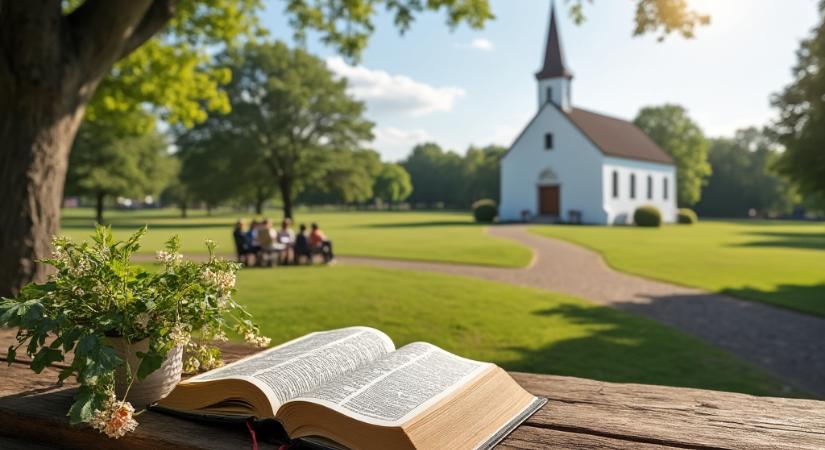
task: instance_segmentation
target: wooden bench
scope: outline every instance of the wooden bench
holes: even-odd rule
[[[597,448],[606,449],[646,449],[669,448],[698,449],[825,449],[825,401],[754,397],[748,395],[680,388],[631,384],[617,384],[567,377],[514,373],[513,377],[529,391],[549,399],[549,403],[506,439],[499,448],[542,449],[550,448],[567,449]],[[147,411],[136,418],[141,423],[134,433],[118,440],[111,440],[85,426],[71,427],[65,415],[75,388],[71,385],[55,386],[58,368],[48,368],[38,375],[22,364],[0,367],[0,449],[127,449],[156,450],[170,448],[189,450],[224,449],[249,449],[252,443],[247,430],[241,427],[215,427],[173,418]],[[224,351],[225,360],[231,361],[256,350],[244,346],[228,345]],[[274,445],[261,443],[260,449],[275,449]]]

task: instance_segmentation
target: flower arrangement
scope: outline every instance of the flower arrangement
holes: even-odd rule
[[[138,426],[132,405],[127,401],[129,388],[136,380],[142,380],[160,368],[170,351],[179,347],[185,350],[183,369],[188,372],[210,369],[222,365],[220,351],[211,342],[226,340],[226,331],[234,331],[249,342],[265,348],[270,340],[261,336],[249,313],[232,299],[239,265],[214,257],[215,242],[205,242],[210,256],[205,264],[182,260],[179,237],[172,237],[156,256],[163,269],[152,271],[131,263],[131,257],[140,247],[139,241],[146,231],[145,227],[126,240],[115,242],[109,227],[97,227],[92,243],[76,243],[64,236],[53,239],[54,255],[42,262],[54,267],[55,272],[46,283],[26,285],[15,299],[0,299],[0,326],[17,327],[17,344],[8,349],[8,363],[13,363],[21,346],[31,359],[30,366],[37,373],[73,352],[75,357],[59,375],[59,382],[74,376],[81,386],[68,413],[71,423],[84,422],[115,439]],[[135,369],[111,344],[111,339],[121,339],[128,344],[148,341],[147,351],[136,353],[139,361]],[[119,400],[116,395],[115,384],[118,370],[126,376],[128,387]]]

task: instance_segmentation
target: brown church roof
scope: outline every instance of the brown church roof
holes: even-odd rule
[[[573,107],[570,111],[563,111],[575,126],[596,145],[605,155],[609,156],[654,162],[673,165],[673,159],[639,128],[631,122]]]
[[[563,77],[572,79],[573,75],[566,67],[560,41],[556,19],[555,2],[551,6],[551,13],[544,59],[543,68],[535,75],[538,80]]]

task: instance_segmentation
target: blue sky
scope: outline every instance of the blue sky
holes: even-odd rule
[[[587,22],[577,27],[566,13],[560,15],[560,28],[568,65],[575,74],[572,90],[574,105],[631,120],[642,106],[671,102],[683,105],[709,136],[730,135],[738,128],[767,124],[774,116],[768,97],[790,82],[797,46],[818,21],[817,0],[689,0],[692,6],[713,16],[711,25],[701,29],[692,41],[673,36],[660,43],[654,36],[632,37],[633,0],[597,0],[586,4]],[[409,32],[401,37],[386,14],[379,15],[369,47],[356,67],[346,64],[335,52],[310,38],[306,48],[327,61],[333,71],[350,79],[352,94],[367,102],[369,118],[376,123],[376,140],[372,145],[387,160],[401,160],[418,141],[433,141],[461,153],[469,146],[495,143],[508,146],[537,109],[536,86],[533,74],[540,66],[548,19],[550,0],[491,0],[496,19],[481,30],[471,30],[463,26],[451,32],[439,13],[420,15]],[[275,37],[292,43],[291,32],[282,15],[283,1],[271,0],[263,21]]]

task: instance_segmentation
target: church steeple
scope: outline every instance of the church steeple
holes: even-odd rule
[[[555,1],[551,5],[551,13],[543,66],[541,70],[536,75],[537,80],[562,77],[569,79],[573,78],[572,74],[566,67],[557,25],[556,16]]]
[[[535,75],[539,85],[539,107],[549,102],[553,103],[565,110],[571,110],[570,86],[573,76],[566,65],[557,23],[555,2],[551,2],[550,19],[545,50],[543,66]]]

